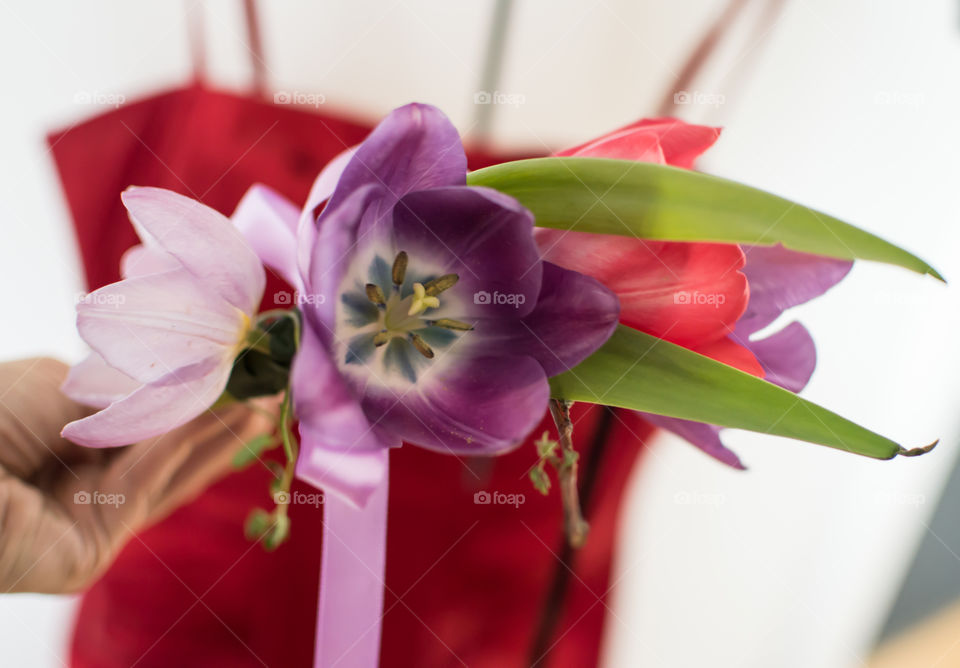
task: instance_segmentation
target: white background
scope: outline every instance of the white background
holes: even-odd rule
[[[842,667],[862,665],[956,454],[960,361],[957,292],[903,270],[859,264],[845,282],[821,301],[796,311],[817,339],[821,362],[806,396],[909,446],[944,439],[936,454],[917,460],[878,462],[771,437],[736,433],[726,437],[752,470],[745,474],[727,470],[677,439],[659,436],[631,490],[605,657],[608,666],[702,667]],[[953,279],[960,280],[956,193],[960,54],[960,18],[949,0],[794,0],[765,36],[739,25],[692,91],[721,104],[692,104],[677,109],[682,118],[725,125],[725,134],[700,167],[795,199],[853,222],[916,252]],[[72,303],[82,287],[66,210],[43,139],[44,132],[105,110],[77,98],[125,95],[127,99],[186,80],[190,69],[184,10],[204,11],[212,77],[221,86],[241,88],[250,78],[238,1],[199,2],[91,0],[81,3],[0,0],[0,298],[4,307],[0,358],[43,353],[74,359],[82,352],[72,325]],[[723,4],[716,1],[526,0],[514,8],[498,90],[523,103],[495,105],[494,140],[505,147],[557,148],[652,113],[690,46]],[[306,2],[275,0],[262,3],[267,64],[273,89],[322,94],[330,108],[359,111],[372,119],[411,99],[439,104],[469,135],[492,2],[454,3],[437,0]],[[0,597],[0,658],[5,666],[64,666],[70,599],[19,595]]]

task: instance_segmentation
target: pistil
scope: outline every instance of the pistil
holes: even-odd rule
[[[438,297],[426,294],[426,289],[422,283],[413,283],[414,292],[407,315],[412,316],[417,315],[425,311],[429,308],[438,308],[440,304]]]

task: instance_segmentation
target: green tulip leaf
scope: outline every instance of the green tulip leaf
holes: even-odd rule
[[[933,446],[908,449],[889,439],[866,429],[820,406],[766,381],[666,341],[621,325],[601,348],[575,368],[550,379],[553,398],[627,408],[660,415],[781,436],[822,445],[878,459],[890,459],[897,455],[913,456],[929,451]]]
[[[514,197],[534,213],[537,225],[558,229],[626,236],[652,240],[713,242],[758,245],[782,244],[788,249],[836,258],[869,260],[896,265],[943,280],[940,274],[920,258],[872,234],[823,213],[772,194],[732,181],[699,172],[644,162],[574,157],[552,157],[508,162],[469,173],[468,185],[490,187]]]

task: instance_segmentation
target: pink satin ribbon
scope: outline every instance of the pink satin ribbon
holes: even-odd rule
[[[376,668],[379,663],[384,587],[389,476],[385,475],[383,481],[373,493],[364,508],[358,509],[333,494],[325,495],[321,570],[314,667],[319,668]]]

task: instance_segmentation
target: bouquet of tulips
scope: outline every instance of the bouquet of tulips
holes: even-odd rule
[[[450,121],[437,108],[413,103],[389,114],[363,143],[344,152],[323,170],[302,207],[254,184],[230,218],[174,192],[148,187],[130,188],[121,196],[142,243],[123,256],[122,280],[93,292],[78,305],[78,329],[94,353],[73,368],[62,390],[77,400],[103,409],[64,428],[64,437],[90,447],[120,446],[165,433],[218,404],[283,393],[278,429],[246,445],[250,460],[269,447],[282,444],[287,463],[274,480],[275,510],[253,510],[247,529],[272,549],[291,531],[283,498],[296,476],[327,495],[317,665],[330,665],[348,653],[354,666],[376,666],[383,591],[389,452],[403,443],[455,454],[496,455],[521,444],[549,408],[557,423],[559,440],[539,440],[541,465],[531,472],[534,486],[548,494],[551,480],[542,463],[553,462],[561,479],[568,538],[576,546],[588,538],[578,510],[569,405],[576,401],[633,409],[730,466],[743,467],[718,436],[724,426],[780,435],[880,459],[926,452],[904,447],[797,396],[812,374],[817,359],[811,335],[798,321],[758,338],[786,309],[817,297],[845,277],[855,259],[885,262],[941,278],[933,268],[904,250],[825,214],[752,188],[691,170],[694,160],[716,140],[720,131],[668,119],[644,120],[552,157],[511,162],[468,173],[462,142]],[[295,290],[287,308],[258,312],[269,269]]]

